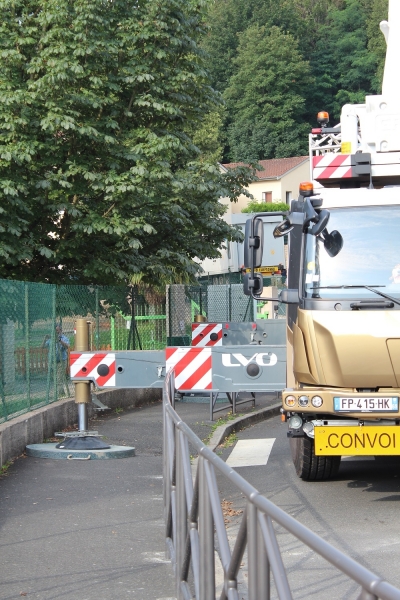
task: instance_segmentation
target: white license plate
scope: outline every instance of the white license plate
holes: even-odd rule
[[[334,408],[335,412],[398,412],[399,402],[398,397],[383,397],[379,398],[359,397],[334,397]]]

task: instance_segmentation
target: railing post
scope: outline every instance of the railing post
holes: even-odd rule
[[[371,593],[364,589],[363,589],[357,600],[379,600],[377,596]]]
[[[206,477],[204,465],[205,459],[200,455],[198,464],[200,478],[199,483],[199,527],[200,549],[200,596],[199,600],[210,600],[215,598],[215,567],[214,544],[214,529],[211,505],[208,493]]]
[[[185,488],[185,483],[183,465],[183,446],[182,441],[183,434],[176,428],[175,436],[176,442],[176,538],[175,542],[176,556],[176,587],[178,595],[178,600],[183,600],[181,589],[181,575],[185,557],[185,550],[187,531],[187,510]]]
[[[248,502],[247,509],[247,543],[248,565],[248,600],[262,600],[258,597],[257,588],[257,551],[258,547],[257,540],[257,530],[258,526],[257,519],[257,507],[250,502]]]
[[[257,597],[261,600],[270,600],[270,566],[267,554],[263,537],[259,526],[257,529]]]

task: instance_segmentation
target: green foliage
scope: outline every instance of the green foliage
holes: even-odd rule
[[[320,110],[327,110],[332,114],[332,123],[338,120],[342,104],[348,102],[364,103],[365,94],[380,92],[385,52],[385,41],[379,30],[379,21],[387,17],[388,0],[265,0],[216,0],[209,5],[209,31],[203,45],[208,53],[212,85],[225,94],[227,104],[226,121],[227,137],[223,137],[221,132],[220,143],[225,143],[224,160],[246,161],[250,158],[263,159],[304,154],[307,144],[307,134],[311,126],[316,126],[316,113]],[[277,95],[272,85],[271,89],[274,106],[285,106],[284,100],[292,94],[303,99],[303,109],[294,103],[294,111],[287,120],[277,111],[280,121],[274,123],[262,117],[265,102],[257,90],[253,100],[248,93],[249,85],[246,70],[252,74],[251,80],[276,74],[275,80],[281,77],[279,43],[274,50],[267,47],[257,32],[264,27],[264,37],[268,38],[275,27],[295,41],[293,46],[296,56],[303,64],[309,62],[303,86],[293,85],[287,93]],[[244,95],[243,103],[258,114],[245,119],[230,95],[233,88]],[[257,38],[250,57],[251,40],[247,41],[247,50],[244,49],[247,32],[254,32]],[[243,69],[243,54],[249,53],[248,69]],[[288,78],[287,84],[298,83]]]
[[[0,0],[2,15],[0,30],[2,53],[0,70],[0,278],[72,283],[127,281],[132,275],[141,273],[143,281],[193,275],[198,269],[192,258],[216,258],[224,239],[238,239],[239,233],[221,220],[224,209],[217,199],[224,195],[235,201],[251,177],[243,167],[235,173],[222,174],[216,164],[204,159],[188,132],[198,129],[220,101],[210,86],[199,41],[205,33],[203,0],[136,1],[132,0],[14,0]]]
[[[277,27],[273,27],[268,30],[263,26],[253,25],[239,36],[239,45],[237,57],[234,61],[238,71],[231,78],[225,93],[228,109],[233,121],[229,126],[227,136],[230,147],[230,160],[235,162],[242,160],[246,161],[303,154],[307,152],[308,140],[307,135],[308,125],[301,121],[305,111],[305,102],[304,91],[311,80],[308,62],[303,59],[296,40],[292,35],[285,33]]]
[[[201,124],[193,133],[193,142],[201,151],[200,159],[202,162],[215,163],[222,161],[223,147],[222,143],[223,133],[222,134],[225,111],[225,107],[221,104],[213,110],[206,114]]]
[[[241,213],[247,213],[270,212],[283,212],[289,210],[289,206],[285,203],[280,201],[272,203],[262,202],[250,201],[246,208],[242,209]]]
[[[366,94],[377,93],[376,73],[378,64],[376,55],[368,49],[367,23],[368,15],[366,0],[346,0],[341,9],[332,10],[329,14],[328,23],[320,30],[320,38],[316,45],[316,50],[312,60],[312,66],[316,79],[312,91],[312,102],[313,112],[320,110],[328,110],[332,115],[334,121],[339,119],[342,106],[347,103],[364,103]],[[379,34],[378,22],[375,28]]]
[[[384,20],[388,20],[388,0],[370,0],[372,5],[369,14],[367,22],[368,50],[375,55],[377,63],[377,69],[372,81],[374,87],[380,94],[382,85],[385,58],[386,54],[386,41],[379,28],[379,23]]]

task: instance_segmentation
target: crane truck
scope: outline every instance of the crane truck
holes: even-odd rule
[[[400,97],[400,81],[397,62],[400,55],[400,1],[389,0],[389,20],[379,24],[387,43],[382,95],[367,95],[364,104],[342,106],[340,124],[329,128],[329,115],[324,112],[318,114],[319,127],[310,134],[311,181],[300,184],[300,192],[273,232],[274,237],[288,236],[288,272],[287,289],[282,290],[279,300],[287,305],[287,383],[282,395],[282,415],[287,424],[292,456],[297,475],[304,480],[325,480],[336,476],[342,456],[400,456]],[[244,277],[244,292],[258,300],[263,299],[263,276],[255,271],[261,264],[263,233],[261,217],[270,213],[259,213],[246,222],[245,265],[251,271]]]

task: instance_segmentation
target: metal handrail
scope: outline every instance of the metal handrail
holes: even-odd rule
[[[272,574],[279,600],[292,600],[292,595],[275,532],[273,522],[277,523],[361,587],[358,600],[400,600],[400,591],[327,542],[270,501],[208,448],[180,418],[174,409],[174,375],[172,371],[167,374],[163,391],[164,431],[164,510],[167,551],[174,567],[178,600],[210,600],[216,597],[215,570],[215,548],[217,544],[224,575],[224,584],[219,600],[238,600],[237,577],[246,546],[248,551],[248,600],[270,599]],[[228,479],[248,499],[232,553],[229,544],[216,479],[215,470]],[[194,484],[190,460],[189,443],[198,452],[199,460]],[[192,567],[192,577],[188,577]]]

